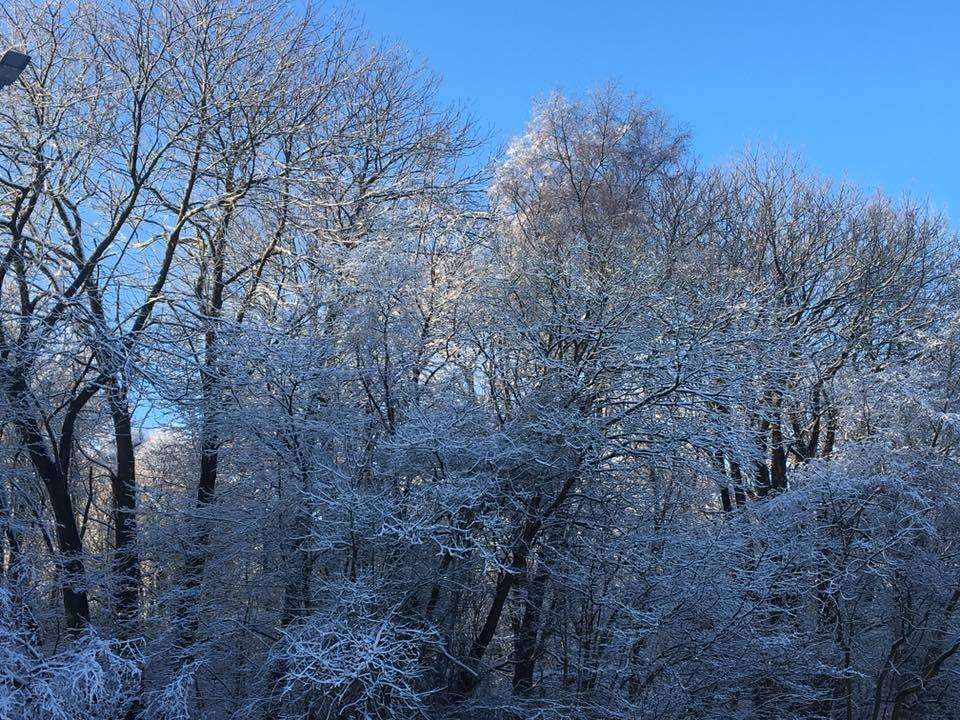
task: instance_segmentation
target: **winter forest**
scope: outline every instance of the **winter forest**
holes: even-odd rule
[[[0,46],[26,48],[33,61],[0,101],[0,713],[4,720],[199,720],[525,720],[947,720],[960,717],[960,288],[957,236],[929,207],[815,176],[791,153],[745,153],[718,168],[699,162],[677,120],[616,88],[535,102],[526,131],[491,157],[467,112],[438,102],[436,76],[419,61],[368,36],[350,15],[325,8],[295,12],[281,0],[9,0],[0,10]]]

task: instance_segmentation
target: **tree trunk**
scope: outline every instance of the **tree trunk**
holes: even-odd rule
[[[549,575],[546,563],[541,556],[534,578],[527,585],[523,606],[523,613],[518,630],[515,636],[513,691],[515,695],[522,696],[528,695],[533,686],[533,680],[537,656],[537,639],[540,629],[542,608],[547,586]]]
[[[836,441],[836,437],[838,429],[838,413],[831,405],[827,410],[827,427],[821,457],[827,458],[832,454]]]
[[[137,547],[136,486],[136,469],[131,417],[125,388],[113,382],[107,391],[114,430],[116,453],[116,470],[112,480],[112,491],[114,506],[115,538],[115,551],[114,564],[119,583],[116,595],[117,616],[122,624],[128,624],[136,620],[139,612],[139,597],[141,578],[139,555]]]
[[[213,502],[218,476],[220,435],[218,430],[216,413],[221,402],[218,375],[219,347],[218,324],[221,318],[224,295],[224,239],[234,209],[230,205],[211,244],[211,253],[213,261],[213,276],[209,300],[206,310],[206,329],[204,335],[204,351],[203,364],[200,370],[201,396],[200,428],[201,442],[196,507],[200,512],[200,526],[187,552],[184,577],[185,595],[184,602],[194,606],[181,639],[181,647],[186,647],[193,642],[199,623],[199,590],[204,574],[207,546],[209,542],[209,529],[202,516],[203,510]],[[182,606],[181,615],[186,614],[187,608]]]
[[[199,592],[205,570],[206,548],[209,542],[209,527],[202,516],[204,511],[212,502],[215,496],[219,458],[218,435],[210,414],[214,397],[214,380],[210,372],[215,356],[215,333],[208,331],[206,339],[206,365],[201,378],[203,408],[201,415],[201,446],[196,501],[200,525],[187,550],[184,569],[184,596],[180,610],[180,617],[188,616],[187,624],[181,636],[180,645],[185,648],[192,644],[199,626]]]
[[[786,451],[784,445],[784,440],[781,425],[778,418],[771,426],[771,453],[770,476],[770,489],[775,492],[786,490],[787,484]]]
[[[63,602],[67,624],[70,629],[81,629],[89,623],[89,607],[85,584],[85,570],[83,560],[83,550],[65,478],[52,467],[50,472],[37,469],[47,487],[57,526],[58,548],[63,559],[62,572],[60,580],[63,585]]]
[[[770,409],[772,416],[770,424],[770,489],[774,492],[781,492],[787,488],[787,469],[786,465],[787,451],[784,439],[782,425],[782,396],[778,393],[773,393],[770,398]]]
[[[729,488],[726,481],[726,465],[724,455],[722,451],[718,449],[714,453],[714,463],[720,479],[719,485],[721,500],[721,506],[724,512],[730,512],[733,508]]]
[[[744,507],[746,504],[746,492],[743,484],[743,480],[741,468],[739,464],[731,461],[730,466],[730,472],[734,487],[734,499],[737,507]]]
[[[55,519],[58,549],[62,557],[61,575],[60,580],[63,586],[63,603],[68,627],[75,629],[85,626],[89,621],[89,607],[85,587],[85,571],[82,557],[83,551],[66,479],[61,470],[48,456],[38,429],[31,420],[20,423],[21,435],[35,469],[47,489]]]
[[[525,567],[530,545],[540,527],[540,520],[528,520],[511,553],[511,561],[509,567],[499,573],[494,595],[484,623],[479,634],[475,637],[462,669],[453,688],[454,695],[462,700],[468,697],[479,684],[480,678],[478,671],[487,649],[495,634],[505,605],[511,590]],[[534,501],[531,508],[535,512],[539,503]]]
[[[67,626],[75,631],[89,624],[89,604],[85,586],[86,580],[83,559],[83,549],[68,487],[68,468],[64,467],[64,459],[58,460],[51,456],[37,420],[27,414],[29,392],[25,381],[20,373],[7,371],[4,385],[11,406],[20,410],[14,422],[35,471],[47,490],[56,524],[58,550],[60,555],[59,579],[62,585],[62,596]],[[68,454],[71,442],[65,442]]]
[[[505,604],[511,590],[516,581],[516,567],[525,561],[525,552],[521,552],[514,560],[509,571],[501,571],[498,579],[493,598],[484,623],[479,634],[475,637],[467,657],[466,667],[462,669],[454,686],[454,695],[459,698],[464,699],[470,695],[480,682],[479,667],[488,647],[494,636]]]

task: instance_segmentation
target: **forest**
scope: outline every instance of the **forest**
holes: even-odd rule
[[[701,720],[947,720],[960,717],[960,285],[957,233],[929,204],[884,195],[812,173],[790,151],[745,151],[720,167],[704,165],[677,120],[612,85],[581,96],[550,95],[535,102],[525,132],[492,153],[466,110],[439,102],[437,76],[416,58],[367,35],[350,14],[325,7],[295,10],[282,0],[5,0],[0,11],[0,47],[26,48],[32,63],[0,96],[0,717],[6,720]]]

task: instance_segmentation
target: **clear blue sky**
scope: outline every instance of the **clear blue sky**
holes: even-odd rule
[[[524,128],[532,100],[554,89],[577,93],[611,80],[660,107],[691,134],[695,151],[708,162],[721,162],[749,144],[796,150],[811,169],[895,194],[908,193],[948,212],[957,226],[960,213],[960,0],[785,2],[642,0],[485,0],[474,2],[427,0],[355,0],[352,6],[372,35],[405,46],[443,77],[442,98],[461,102],[498,144]]]

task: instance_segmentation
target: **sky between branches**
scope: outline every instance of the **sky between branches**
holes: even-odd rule
[[[892,3],[859,0],[798,2],[599,0],[487,0],[480,2],[429,0],[356,0],[351,10],[373,35],[409,48],[443,77],[441,97],[463,104],[490,135],[492,150],[521,131],[528,118],[530,101],[555,89],[574,94],[611,80],[647,99],[691,132],[694,150],[708,163],[722,162],[746,146],[787,148],[800,154],[812,170],[862,186],[926,201],[956,219],[960,214],[960,182],[956,168],[960,153],[958,78],[960,74],[960,4],[943,0]]]

